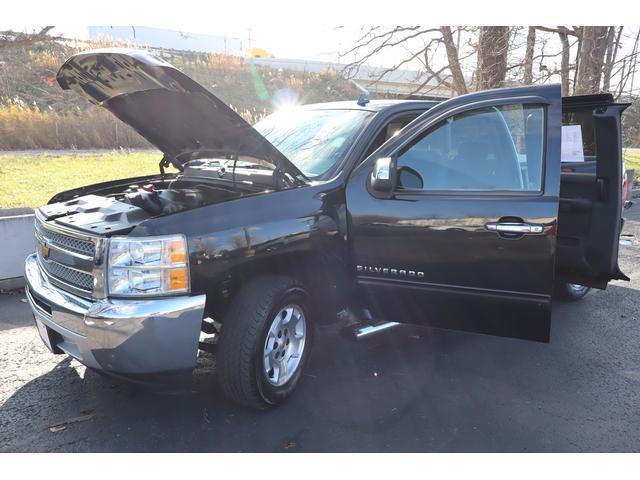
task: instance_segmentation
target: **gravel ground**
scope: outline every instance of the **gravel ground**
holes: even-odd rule
[[[406,327],[355,345],[340,337],[335,327],[322,327],[306,374],[295,395],[281,408],[266,412],[249,411],[226,402],[214,386],[213,357],[204,355],[195,373],[192,392],[179,395],[162,395],[121,385],[97,375],[68,357],[51,355],[39,339],[22,294],[0,294],[0,451],[485,451],[640,451],[640,262],[640,206],[630,209],[620,252],[622,269],[632,278],[632,282],[615,282],[605,291],[592,291],[582,302],[554,304],[552,339],[549,345],[492,337]]]

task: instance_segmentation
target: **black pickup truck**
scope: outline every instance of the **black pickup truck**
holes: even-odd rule
[[[115,114],[163,152],[158,174],[98,184],[60,193],[36,211],[37,252],[26,259],[27,298],[44,342],[55,353],[67,353],[95,370],[136,381],[159,381],[192,372],[199,350],[212,344],[200,342],[203,332],[212,335],[216,353],[217,377],[223,392],[235,401],[255,407],[279,404],[290,395],[301,376],[313,339],[314,324],[347,316],[357,336],[405,323],[549,342],[553,284],[568,282],[603,289],[611,279],[626,279],[617,264],[621,216],[621,154],[620,117],[626,105],[616,104],[608,94],[562,99],[558,84],[478,92],[444,101],[358,101],[311,105],[277,112],[252,127],[205,88],[165,62],[140,51],[100,50],[76,54],[62,66],[56,78],[62,89],[71,89]],[[561,126],[582,124],[584,137],[596,141],[594,173],[561,172]]]

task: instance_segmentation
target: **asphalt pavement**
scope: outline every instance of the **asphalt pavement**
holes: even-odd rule
[[[122,385],[91,372],[69,357],[51,355],[40,341],[22,293],[0,295],[0,451],[155,451],[293,452],[308,451],[464,451],[501,452],[640,451],[640,207],[626,211],[627,221],[620,249],[620,264],[632,282],[613,282],[606,291],[592,291],[582,302],[554,304],[551,344],[544,344],[479,335],[406,327],[357,344],[340,337],[337,326],[321,327],[308,369],[294,396],[282,407],[264,412],[251,411],[226,402],[216,388],[213,356],[203,354],[195,371],[192,392],[179,395],[164,395]]]

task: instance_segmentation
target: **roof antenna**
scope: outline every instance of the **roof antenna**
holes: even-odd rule
[[[366,106],[370,101],[368,97],[369,97],[369,91],[360,85],[355,81],[351,78],[350,80],[360,92],[360,95],[356,103],[360,106]]]

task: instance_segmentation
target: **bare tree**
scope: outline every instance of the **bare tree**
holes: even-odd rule
[[[580,40],[581,46],[578,61],[576,83],[574,87],[574,94],[578,95],[583,94],[597,93],[600,89],[605,55],[607,48],[607,38],[609,27],[595,26],[582,26],[580,33]]]
[[[30,33],[18,32],[11,30],[0,31],[0,48],[13,47],[22,47],[31,45],[40,41],[48,40],[47,41],[59,39],[61,37],[53,37],[47,34],[55,27],[53,26],[46,26],[36,33]]]
[[[480,30],[478,42],[477,62],[476,77],[477,75],[476,90],[482,90],[494,88],[503,86],[506,77],[507,67],[507,55],[509,42],[510,28],[503,26],[482,26]]]
[[[561,73],[561,85],[562,91],[564,95],[569,95],[570,91],[569,79],[570,69],[570,44],[568,38],[568,33],[563,30],[558,31],[558,35],[562,45],[560,75]]]
[[[381,70],[380,79],[396,68],[418,68],[415,93],[424,94],[436,90],[440,93],[445,89],[456,95],[464,94],[470,91],[493,88],[511,84],[534,84],[560,81],[564,95],[595,93],[601,91],[612,91],[618,97],[639,87],[633,81],[636,72],[640,47],[638,40],[630,53],[638,29],[634,29],[633,34],[618,26],[544,26],[510,27],[499,26],[461,27],[440,26],[436,28],[418,27],[371,27],[345,55],[351,55],[345,73],[351,78],[356,70],[381,53],[394,48],[394,56],[403,51],[407,54],[395,65]]]
[[[569,36],[580,37],[576,29],[572,29],[565,26],[550,27],[540,26],[536,26],[535,29],[543,32],[556,33],[560,41],[562,47],[559,53],[561,58],[561,62],[560,69],[556,71],[548,72],[548,74],[553,75],[560,74],[561,84],[563,94],[568,95],[570,94],[570,80],[571,64],[570,60],[571,50],[571,44],[569,40]],[[558,56],[553,54],[550,57]]]
[[[462,57],[453,38],[454,34],[450,27],[403,27],[399,26],[387,28],[375,26],[365,30],[352,47],[340,53],[340,57],[350,59],[344,68],[342,73],[349,79],[359,74],[361,68],[378,55],[394,48],[403,48],[406,53],[405,57],[391,66],[380,71],[374,81],[381,81],[391,72],[404,67],[414,61],[420,62],[426,74],[423,78],[415,93],[420,92],[424,93],[424,88],[433,83],[451,90],[457,94],[463,94],[467,92],[467,88],[462,70],[459,62]],[[437,68],[433,68],[432,54],[443,44],[450,64]],[[414,40],[422,40],[422,45],[416,49],[407,46]]]
[[[631,53],[620,59],[619,63],[622,65],[611,75],[618,76],[619,80],[615,95],[616,98],[625,97],[632,97],[634,93],[634,84],[640,50],[640,30],[638,30],[635,35],[635,39]]]
[[[618,27],[616,34],[616,27],[612,26],[609,29],[607,40],[607,51],[603,71],[603,81],[602,90],[606,92],[610,91],[611,87],[611,78],[619,47],[623,28],[622,26]]]
[[[445,47],[448,61],[448,67],[451,72],[452,78],[452,89],[458,94],[463,94],[468,93],[468,89],[466,83],[460,64],[458,48],[452,37],[451,27],[447,26],[441,26],[440,30]]]
[[[367,29],[356,42],[354,46],[339,55],[346,57],[354,56],[356,58],[345,66],[343,72],[347,77],[351,77],[359,71],[362,66],[367,64],[370,60],[384,51],[404,45],[409,41],[427,34],[439,31],[435,28],[425,28],[417,26],[409,27],[398,26],[385,29],[381,29],[381,27],[375,26]],[[409,58],[402,60],[395,65],[386,69],[386,73],[396,70],[412,60],[414,60],[427,49],[426,45],[420,52],[410,52]]]
[[[526,48],[524,60],[524,67],[523,82],[526,86],[533,82],[533,68],[535,48],[536,38],[536,31],[535,27],[528,27],[528,31],[526,43]]]

